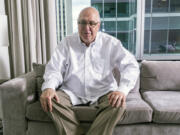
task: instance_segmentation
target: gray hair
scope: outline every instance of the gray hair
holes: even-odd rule
[[[102,21],[100,20],[100,16],[99,12],[96,8],[92,7],[87,7],[82,10],[81,11],[78,17],[78,21],[79,21],[81,14],[86,10],[91,9],[95,11],[96,12],[97,12],[98,17],[97,15],[98,18],[98,22]]]

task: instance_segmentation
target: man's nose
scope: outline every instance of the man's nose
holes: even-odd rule
[[[90,30],[90,24],[88,22],[84,27],[85,30]]]

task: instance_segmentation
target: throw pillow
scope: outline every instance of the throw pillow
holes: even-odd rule
[[[41,64],[33,63],[33,69],[36,74],[37,89],[36,92],[37,90],[38,96],[39,98],[42,92],[41,90],[42,84],[44,81],[43,77],[45,70],[45,64]]]

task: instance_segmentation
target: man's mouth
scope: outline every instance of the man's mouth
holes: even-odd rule
[[[91,36],[91,33],[84,33],[85,36]]]

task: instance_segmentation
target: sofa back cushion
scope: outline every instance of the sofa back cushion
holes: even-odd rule
[[[45,64],[39,64],[33,63],[33,69],[36,74],[37,89],[36,92],[37,90],[38,96],[40,96],[42,92],[41,89],[42,84],[44,81],[43,77],[45,70]]]
[[[143,61],[141,64],[141,68],[140,83],[140,87],[141,91],[154,90],[180,90],[180,61]]]

